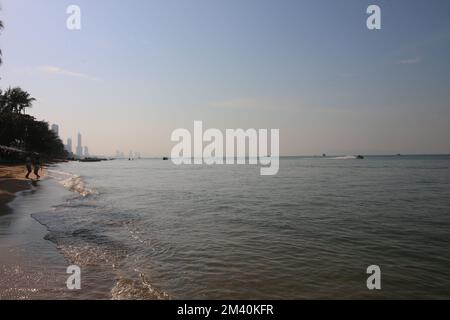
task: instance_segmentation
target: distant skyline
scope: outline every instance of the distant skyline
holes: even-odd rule
[[[78,133],[77,137],[77,141],[76,154],[78,157],[82,157],[83,155],[83,150],[82,137],[81,133]]]
[[[73,151],[72,138],[67,138],[67,143],[65,145],[65,149],[69,154],[72,153],[73,153]]]
[[[51,124],[50,127],[57,137],[59,137],[64,145],[64,149],[70,154],[73,153],[72,138],[71,136],[67,137],[67,139],[65,139],[59,135],[59,125],[57,124]],[[85,145],[83,145],[82,141],[82,134],[78,131],[77,138],[77,145],[75,155],[79,157],[86,157],[90,156],[89,147]]]
[[[38,100],[28,113],[59,126],[59,135],[65,141],[80,131],[91,152],[101,155],[114,155],[117,150],[139,150],[143,156],[169,155],[173,144],[170,140],[171,132],[178,128],[192,129],[194,120],[202,120],[207,128],[280,128],[280,155],[313,155],[450,153],[450,18],[450,0],[411,0],[383,1],[347,0],[341,1],[301,0],[226,0],[218,1],[196,0],[151,1],[85,0],[2,0],[0,16],[6,26],[0,37],[0,47],[3,52],[3,64],[0,68],[0,87],[20,86]],[[82,13],[82,30],[70,32],[66,27],[66,8],[72,4],[80,6]],[[366,28],[366,9],[371,4],[380,5],[382,12],[382,30],[371,31]]]
[[[55,135],[59,137],[59,126],[56,124],[52,124],[51,127],[51,129]]]

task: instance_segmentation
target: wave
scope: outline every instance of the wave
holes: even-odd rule
[[[358,158],[355,156],[338,156],[340,157],[330,158],[333,160],[350,160]]]
[[[107,274],[114,278],[115,282],[109,293],[112,300],[149,300],[165,300],[170,299],[168,294],[153,287],[153,286],[144,274],[135,268],[133,273],[123,268],[124,261],[129,257],[128,250],[118,242],[110,241],[104,237],[94,234],[89,230],[80,229],[68,234],[55,232],[51,232],[44,238],[56,244],[61,253],[72,263],[82,268],[92,268],[99,272],[98,279],[100,285],[103,280],[103,277]],[[125,273],[132,277],[133,279],[121,276]],[[139,279],[133,276],[134,271],[138,273]],[[95,277],[92,281],[97,281]]]
[[[84,182],[80,176],[76,175],[74,175],[74,176],[67,179],[62,182],[65,188],[66,188],[71,191],[76,192],[85,197],[92,194],[95,194],[94,190],[90,189],[86,187]]]
[[[86,197],[92,194],[96,194],[95,190],[88,188],[83,180],[81,176],[66,172],[55,170],[48,170],[49,176],[56,179],[60,183],[67,189],[71,191],[79,194],[84,197]]]
[[[112,300],[153,300],[169,300],[170,298],[168,294],[164,292],[158,290],[153,287],[143,273],[139,273],[140,280],[134,280],[127,278],[122,278],[118,279],[115,285],[111,290]]]
[[[47,228],[48,232],[45,239],[54,243],[59,252],[70,262],[90,272],[90,280],[101,293],[114,300],[128,300],[132,299],[143,300],[151,299],[162,300],[170,299],[169,295],[165,292],[156,288],[138,266],[130,260],[136,241],[142,246],[151,246],[150,242],[142,236],[139,230],[135,230],[134,225],[131,221],[118,219],[110,220],[105,220],[100,217],[106,212],[104,207],[99,205],[100,197],[84,198],[92,194],[99,194],[94,190],[88,187],[82,176],[65,171],[53,170],[48,170],[48,175],[67,189],[82,196],[53,207],[54,210],[32,215],[36,220]],[[132,242],[125,242],[119,237],[124,228],[131,236]],[[114,236],[108,235],[105,231],[111,231],[113,227],[117,232],[119,240]],[[153,249],[153,254],[162,252],[162,250]],[[91,215],[92,211],[99,214]],[[91,219],[94,215],[97,219]]]

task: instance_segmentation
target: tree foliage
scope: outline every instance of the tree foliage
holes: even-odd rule
[[[37,152],[48,157],[66,157],[66,153],[62,142],[56,134],[50,129],[48,123],[43,121],[38,121],[32,116],[25,114],[25,111],[30,108],[35,100],[30,94],[19,87],[9,88],[5,91],[0,89],[0,145],[17,148],[29,152]],[[3,23],[0,19],[0,32],[3,28]],[[2,54],[0,49],[0,66],[2,62]]]
[[[23,113],[26,108],[30,108],[34,99],[26,92],[19,88],[14,88],[0,93],[0,145],[18,148],[24,150],[31,152],[36,152],[41,153],[50,157],[65,157],[66,153],[62,142],[49,127],[49,123],[42,121],[38,121],[33,117]]]

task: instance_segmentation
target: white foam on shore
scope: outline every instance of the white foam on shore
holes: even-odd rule
[[[169,300],[170,298],[168,294],[153,287],[143,273],[139,273],[140,280],[134,280],[126,278],[119,278],[116,283],[116,284],[111,290],[112,300]]]
[[[97,194],[94,190],[87,187],[81,176],[66,172],[55,170],[48,170],[49,176],[55,179],[60,183],[67,189],[71,191],[79,194],[84,197],[93,194]]]

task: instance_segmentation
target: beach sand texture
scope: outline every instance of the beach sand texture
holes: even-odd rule
[[[6,204],[14,199],[16,193],[22,191],[26,190],[30,188],[30,179],[25,178],[27,171],[24,165],[0,165],[0,214],[6,213],[8,209]],[[45,176],[45,170],[40,171],[41,177]],[[29,175],[35,179],[34,174]]]
[[[29,188],[29,183],[25,177],[27,171],[23,165],[0,165],[0,214],[5,212],[7,209],[6,204],[12,200],[15,196],[15,193],[21,191],[25,190]]]
[[[66,261],[56,250],[55,245],[44,239],[47,232],[46,228],[38,223],[25,209],[27,205],[18,193],[36,190],[36,181],[25,179],[26,170],[24,165],[0,165],[0,300],[64,298],[64,290],[66,276],[65,273]],[[46,174],[45,170],[40,173],[42,177]],[[35,197],[40,197],[37,193]]]

